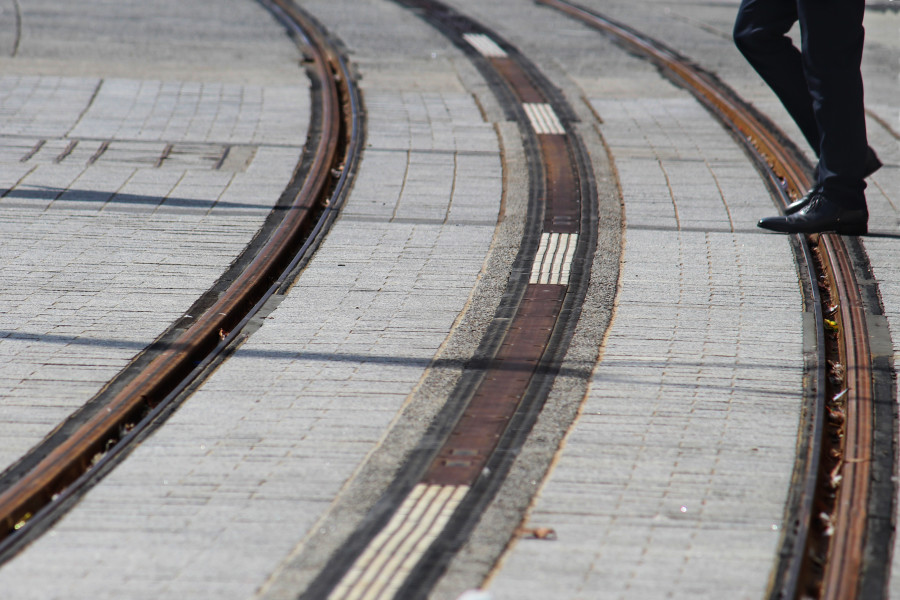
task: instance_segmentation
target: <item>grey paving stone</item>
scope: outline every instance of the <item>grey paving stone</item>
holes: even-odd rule
[[[4,593],[23,598],[248,598],[325,510],[403,405],[466,300],[493,233],[502,172],[496,134],[455,69],[466,62],[443,38],[391,2],[365,1],[303,3],[349,45],[364,77],[370,129],[365,159],[342,221],[292,295],[245,347],[169,424],[30,551],[41,560],[32,570],[26,557],[0,570]],[[500,30],[540,63],[564,67],[550,76],[580,86],[602,123],[623,182],[627,224],[622,297],[581,418],[530,516],[530,524],[555,527],[558,541],[519,540],[490,587],[497,597],[553,596],[574,598],[715,597],[758,598],[774,553],[796,426],[799,362],[798,290],[784,238],[753,235],[755,220],[772,207],[741,151],[678,90],[590,32],[533,5],[452,1]],[[140,3],[64,5],[33,0],[21,3],[26,26],[17,57],[0,59],[0,260],[3,264],[0,321],[0,422],[17,419],[15,431],[1,431],[6,455],[15,456],[90,393],[76,382],[116,370],[189,302],[198,281],[215,278],[279,193],[300,152],[294,136],[307,120],[295,50],[258,4],[233,0],[162,4],[149,17]],[[588,2],[670,42],[727,79],[799,141],[799,135],[728,41],[734,4]],[[888,165],[869,183],[870,208],[878,233],[895,234],[896,133],[878,123],[896,121],[896,13],[869,13],[866,69],[871,136]],[[866,239],[893,331],[898,317],[892,238]],[[550,33],[525,39],[511,29],[537,15]],[[200,30],[191,23],[211,6],[234,18]],[[242,149],[221,176],[208,167],[229,146]],[[91,21],[106,29],[103,45],[77,35]],[[758,323],[762,316],[786,335],[775,341]],[[0,47],[12,48],[11,33],[2,30]],[[120,328],[112,329],[103,315],[112,311]],[[79,144],[57,163],[73,139]]]
[[[381,83],[377,70],[364,76],[370,132],[359,175],[344,214],[296,285],[260,329],[169,422],[84,500],[82,508],[70,514],[53,537],[43,538],[33,550],[0,571],[0,579],[22,582],[47,543],[49,552],[85,542],[81,535],[109,510],[117,517],[101,527],[115,533],[103,541],[114,550],[86,574],[79,567],[58,576],[74,598],[127,594],[127,580],[137,578],[159,597],[188,597],[198,589],[243,599],[263,585],[275,565],[300,542],[401,409],[466,304],[492,239],[502,193],[501,167],[495,132],[484,120],[471,95],[460,88],[453,66],[443,61],[438,92],[419,88],[411,80],[398,90],[396,77]],[[188,168],[175,182],[146,178],[133,195],[151,194],[155,186],[172,186],[152,214],[193,231],[196,236],[221,238],[233,213],[223,209],[217,221],[208,190],[224,190],[237,176],[274,177],[263,167],[271,157],[284,166],[290,153],[274,145],[260,147],[245,174],[224,174]],[[188,128],[176,119],[183,113],[207,119],[197,85],[151,85],[155,104],[134,101],[117,136],[150,142],[171,135],[156,125],[155,115],[162,115],[181,139],[202,142],[260,143],[256,138],[213,139],[200,128]],[[156,263],[215,269],[217,263],[189,252],[155,257]],[[113,103],[113,93],[136,99],[144,88],[125,81],[101,88],[97,99]],[[260,117],[257,136],[265,143],[280,142],[270,122]],[[274,114],[291,99],[274,93],[264,98]],[[449,224],[457,204],[476,225]],[[103,578],[115,563],[123,570],[113,584]],[[172,273],[157,285],[180,288]],[[464,151],[478,153],[478,160],[461,160]],[[427,32],[427,27],[411,17],[410,26]],[[101,102],[90,118],[104,116]],[[239,542],[247,552],[235,553],[232,545]],[[185,567],[174,573],[175,556]],[[146,282],[132,281],[135,291]],[[95,126],[109,126],[106,117]],[[29,597],[22,586],[15,593]],[[221,589],[210,583],[227,582]]]
[[[76,12],[34,1],[19,6],[25,23],[17,56],[5,59],[0,85],[0,187],[1,315],[0,355],[15,357],[0,364],[3,406],[34,405],[40,407],[14,419],[0,421],[2,464],[11,463],[90,397],[209,286],[249,240],[291,176],[305,136],[310,101],[303,77],[295,62],[296,50],[268,13],[243,2],[218,2],[236,9],[230,17],[245,16],[244,36],[217,45],[255,56],[248,62],[206,52],[195,44],[198,33],[168,30],[166,46],[180,55],[181,67],[147,52],[127,69],[109,66],[123,56],[110,53],[108,32],[127,36],[130,44],[161,43],[144,21],[122,19],[134,6],[103,7],[101,3],[82,3]],[[257,148],[235,171],[216,170],[207,157],[222,154],[223,144],[247,144]],[[218,81],[181,80],[191,62],[195,75],[214,73],[225,62],[233,63],[233,73]],[[178,23],[177,12],[199,16],[200,6],[156,5]],[[92,22],[93,40],[73,40],[98,10],[105,17]],[[229,207],[231,188],[252,197],[236,210]],[[239,70],[256,60],[259,76],[245,81]],[[149,135],[141,128],[158,117],[159,135]],[[266,66],[278,57],[292,61],[290,68]],[[268,35],[268,42],[253,41],[252,51],[246,41],[257,35]],[[142,80],[140,62],[156,77]],[[183,218],[190,205],[197,214],[195,219]],[[160,160],[167,146],[172,146],[171,159]]]

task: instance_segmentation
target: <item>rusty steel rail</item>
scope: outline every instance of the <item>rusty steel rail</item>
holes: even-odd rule
[[[841,480],[832,519],[835,525],[822,585],[822,598],[828,600],[844,600],[857,598],[864,557],[869,484],[872,460],[873,414],[873,392],[872,359],[869,345],[866,318],[853,268],[841,238],[835,234],[820,236],[820,247],[824,246],[823,258],[827,261],[827,277],[834,287],[839,308],[839,336],[841,363],[844,367],[844,389],[848,394],[836,409],[843,411],[843,451],[839,468]]]
[[[294,35],[300,37],[312,65],[307,68],[319,97],[310,130],[320,132],[310,138],[304,151],[305,167],[298,166],[288,190],[294,194],[288,203],[272,212],[282,215],[265,242],[247,260],[243,269],[193,323],[149,358],[143,368],[119,389],[105,398],[100,408],[77,425],[66,438],[36,458],[30,468],[0,492],[0,556],[7,559],[15,550],[17,541],[64,499],[70,497],[87,482],[99,462],[122,452],[148,422],[148,415],[159,415],[161,406],[201,374],[198,365],[207,364],[238,336],[240,328],[271,294],[276,292],[286,273],[295,266],[324,219],[333,216],[332,196],[337,194],[347,178],[348,150],[359,136],[355,113],[359,108],[349,71],[322,32],[313,27],[291,3],[283,0],[262,0],[262,4],[288,21]]]
[[[787,557],[791,569],[770,593],[776,598],[795,598],[811,594],[828,600],[849,600],[858,597],[865,549],[873,436],[873,362],[866,323],[866,315],[850,256],[842,238],[836,234],[811,235],[800,243],[814,247],[821,273],[810,283],[814,288],[819,280],[827,282],[827,292],[837,308],[827,330],[835,336],[834,345],[838,356],[819,358],[819,368],[824,370],[829,359],[833,368],[838,364],[838,373],[832,372],[825,390],[817,391],[830,396],[816,401],[809,428],[817,433],[810,442],[818,446],[807,453],[815,462],[804,467],[806,487],[801,494],[804,508],[797,529],[799,533],[792,556]],[[606,33],[654,63],[673,80],[692,93],[747,144],[775,174],[782,188],[792,197],[800,196],[813,184],[803,160],[788,148],[775,128],[764,121],[720,82],[674,51],[624,25],[565,0],[535,0],[540,4],[554,8]],[[816,329],[822,337],[825,327],[819,323]],[[828,446],[828,437],[839,441]],[[816,309],[815,313],[822,318],[823,311]],[[824,446],[838,454],[824,452]],[[827,419],[833,427],[824,427]]]

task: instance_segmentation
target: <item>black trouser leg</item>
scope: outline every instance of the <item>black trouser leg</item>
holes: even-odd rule
[[[820,134],[818,178],[830,197],[853,204],[863,200],[865,162],[867,149],[863,86],[860,68],[862,57],[864,37],[863,21],[865,5],[864,0],[797,0],[799,18],[801,24],[804,67],[816,120]]]
[[[738,48],[753,67],[776,94],[802,132],[810,146],[818,157],[820,145],[819,129],[814,114],[812,100],[806,80],[801,53],[786,34],[798,19],[797,0],[742,0],[734,28],[734,40]]]

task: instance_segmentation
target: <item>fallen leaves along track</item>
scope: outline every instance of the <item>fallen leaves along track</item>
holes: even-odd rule
[[[58,517],[68,503],[122,458],[132,443],[170,414],[182,392],[204,374],[206,368],[240,337],[242,328],[272,295],[282,290],[315,249],[342,202],[361,144],[359,100],[347,66],[330,41],[293,3],[283,0],[259,0],[283,22],[306,57],[313,95],[313,115],[306,147],[293,179],[261,232],[236,261],[237,271],[226,275],[194,305],[203,309],[195,318],[184,317],[92,401],[58,428],[55,433],[0,476],[0,556],[4,561]]]
[[[875,470],[879,461],[892,461],[891,434],[893,430],[892,416],[880,420],[880,427],[888,432],[887,440],[876,441],[876,382],[891,375],[874,365],[867,318],[876,318],[881,308],[863,298],[855,271],[868,272],[863,252],[857,248],[855,260],[847,246],[855,242],[832,233],[796,238],[795,250],[799,265],[808,274],[806,308],[815,315],[817,352],[810,380],[811,403],[807,407],[787,517],[781,557],[770,585],[771,598],[807,598],[848,599],[883,597],[890,554],[884,520],[889,524],[894,490]],[[692,93],[745,144],[768,179],[774,195],[783,203],[811,188],[810,167],[780,132],[716,78],[698,68],[676,52],[626,26],[564,0],[537,0],[614,37],[627,48],[652,61],[671,80]],[[892,465],[882,471],[893,474]]]

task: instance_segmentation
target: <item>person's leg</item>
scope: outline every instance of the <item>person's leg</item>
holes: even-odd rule
[[[798,19],[797,0],[743,0],[739,9],[733,32],[735,44],[748,61],[775,93],[801,130],[808,143],[818,156],[821,141],[804,69],[801,53],[786,34]]]
[[[860,70],[864,36],[863,21],[865,0],[797,0],[801,28],[803,65],[820,136],[818,176],[819,182],[830,199],[851,206],[865,205],[864,197],[867,149],[862,77]]]

